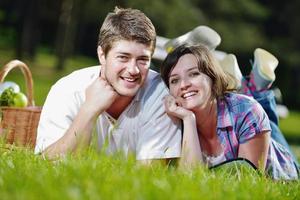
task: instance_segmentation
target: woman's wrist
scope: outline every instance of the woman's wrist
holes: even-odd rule
[[[196,121],[195,114],[191,111],[189,111],[183,118],[182,120],[185,122],[190,121]]]

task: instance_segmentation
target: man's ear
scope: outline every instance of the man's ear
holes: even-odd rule
[[[101,46],[99,45],[97,48],[97,53],[99,61],[102,66],[105,65],[106,61],[105,56],[105,54]]]
[[[101,67],[101,71],[99,75],[100,77],[105,78],[104,73],[105,75],[105,71],[106,61],[105,54],[101,46],[99,45],[97,48],[97,53],[98,57]]]

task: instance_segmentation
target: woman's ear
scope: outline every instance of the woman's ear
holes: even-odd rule
[[[105,65],[106,61],[105,56],[105,54],[101,46],[99,45],[97,48],[97,53],[100,64],[101,65]]]

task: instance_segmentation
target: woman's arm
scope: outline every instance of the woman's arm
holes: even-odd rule
[[[253,138],[239,146],[239,151],[238,156],[249,160],[259,169],[263,171],[264,171],[266,165],[268,152],[269,146],[270,135],[270,131],[267,131],[256,134]]]
[[[202,163],[202,153],[201,149],[198,135],[196,125],[196,120],[195,116],[192,112],[191,114],[186,116],[183,120],[183,133],[182,150],[181,157],[179,161],[180,166],[185,166],[189,167],[192,166],[197,166],[197,164]]]
[[[182,150],[181,157],[179,160],[179,166],[190,167],[196,166],[200,163],[202,163],[202,153],[198,136],[196,124],[196,120],[195,116],[193,112],[186,109],[185,109],[177,104],[175,98],[171,96],[167,96],[164,100],[164,104],[166,109],[166,112],[171,116],[179,118],[183,120],[183,129]]]

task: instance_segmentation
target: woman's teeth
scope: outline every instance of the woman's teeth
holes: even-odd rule
[[[187,98],[193,96],[197,94],[196,92],[189,92],[182,95],[183,98]]]

